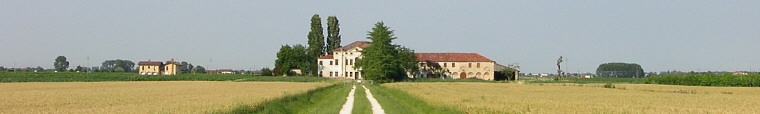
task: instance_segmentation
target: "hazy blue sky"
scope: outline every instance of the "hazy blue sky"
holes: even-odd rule
[[[469,52],[478,53],[502,64],[519,63],[523,72],[552,72],[556,70],[555,61],[560,55],[567,58],[565,66],[569,72],[594,72],[598,64],[610,62],[631,62],[641,64],[646,71],[680,70],[685,71],[713,71],[760,70],[760,1],[755,0],[739,1],[713,0],[606,0],[506,1],[381,1],[225,1],[147,0],[143,1],[99,0],[76,1],[72,0],[0,0],[0,66],[11,67],[40,66],[51,69],[56,56],[63,55],[69,58],[72,67],[79,65],[86,66],[88,56],[90,66],[99,66],[104,60],[125,59],[134,61],[149,60],[165,61],[171,59],[186,61],[212,69],[223,68],[244,69],[272,67],[279,47],[286,44],[306,44],[310,18],[314,14],[320,14],[325,22],[327,16],[338,16],[344,45],[359,40],[368,40],[366,34],[376,22],[383,21],[394,30],[398,38],[394,43],[405,45],[419,52]]]

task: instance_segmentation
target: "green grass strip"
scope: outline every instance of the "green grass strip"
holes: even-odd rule
[[[356,89],[354,105],[353,107],[352,114],[371,114],[373,113],[371,108],[372,108],[370,103],[365,92],[365,90],[362,86],[361,88],[361,84],[357,84],[357,88]]]
[[[255,105],[242,105],[232,109],[224,111],[215,112],[213,113],[234,114],[308,114],[335,114],[339,112],[346,100],[346,98],[352,86],[351,84],[336,84],[330,86],[318,88],[301,94],[292,95],[288,95],[284,97],[268,101]]]
[[[460,114],[465,113],[450,107],[439,107],[433,106],[420,99],[413,96],[403,91],[391,88],[381,86],[373,85],[367,85],[366,87],[370,89],[373,95],[378,101],[381,105],[385,112],[389,114]]]

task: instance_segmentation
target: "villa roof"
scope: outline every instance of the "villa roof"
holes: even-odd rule
[[[339,48],[333,49],[336,50],[349,50],[357,47],[362,48],[367,48],[370,44],[370,42],[366,41],[356,41],[354,42]]]
[[[414,53],[417,57],[417,61],[423,61],[442,62],[494,62],[494,61],[487,58],[476,53]]]
[[[142,61],[138,62],[138,65],[159,65],[157,66],[163,65],[163,63],[159,61]]]
[[[323,55],[318,58],[320,59],[333,59],[333,55],[331,54],[327,55]]]

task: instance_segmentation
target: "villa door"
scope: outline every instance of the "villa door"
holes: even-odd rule
[[[467,74],[465,72],[461,72],[463,73],[460,73],[460,79],[466,79],[467,78]]]

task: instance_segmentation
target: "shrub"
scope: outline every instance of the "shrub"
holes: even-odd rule
[[[615,85],[611,83],[607,83],[602,87],[607,88],[615,88]]]

